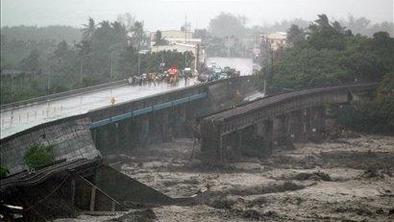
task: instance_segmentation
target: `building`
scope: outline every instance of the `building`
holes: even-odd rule
[[[274,33],[268,33],[262,34],[260,35],[262,43],[268,43],[273,51],[279,50],[278,49],[286,46],[286,43],[287,33],[283,32],[276,32]]]
[[[205,52],[201,44],[202,41],[201,38],[193,38],[193,31],[171,30],[161,31],[161,38],[169,42],[167,45],[156,45],[156,32],[151,32],[150,35],[150,52],[171,51],[186,52],[188,51],[193,53],[196,58],[195,60],[194,67],[198,67],[198,63],[203,63],[205,58]]]
[[[163,31],[160,31],[163,39],[167,40],[170,43],[201,43],[201,39],[194,39],[193,36],[193,32],[189,31],[173,30],[167,30]],[[156,41],[156,32],[151,32],[150,34],[151,46],[155,45]]]

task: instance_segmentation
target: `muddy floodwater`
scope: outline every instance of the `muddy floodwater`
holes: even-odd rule
[[[192,141],[188,139],[178,139],[172,142],[148,147],[133,153],[117,156],[122,160],[121,171],[126,174],[172,197],[184,197],[198,194],[198,199],[194,204],[185,206],[175,205],[152,208],[155,217],[146,221],[178,221],[182,222],[193,221],[331,221],[394,221],[394,137],[365,135],[360,137],[330,140],[319,144],[310,143],[295,144],[293,149],[275,150],[271,156],[266,158],[246,158],[231,162],[224,167],[212,166],[198,161],[199,153],[195,151],[192,158]],[[98,221],[115,220],[125,212],[111,215],[96,217],[83,215],[71,221]]]

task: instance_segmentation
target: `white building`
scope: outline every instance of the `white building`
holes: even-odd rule
[[[162,39],[168,41],[169,45],[156,45],[156,32],[152,32],[150,35],[151,43],[151,52],[170,51],[176,51],[184,53],[188,51],[193,53],[196,58],[195,62],[194,67],[197,67],[197,62],[204,62],[205,56],[205,52],[201,45],[201,38],[193,38],[193,32],[189,31],[167,30],[164,31],[161,31]]]
[[[276,33],[271,33],[261,34],[260,36],[262,41],[269,44],[271,46],[272,50],[276,51],[278,49],[286,46],[287,33],[283,32],[274,32]]]
[[[166,40],[170,43],[191,43],[196,44],[201,43],[201,39],[194,39],[192,38],[193,34],[194,33],[190,31],[170,30],[163,30],[165,31],[160,31],[161,33],[161,38]],[[151,32],[150,35],[151,42],[151,46],[155,45],[156,37],[156,32]]]

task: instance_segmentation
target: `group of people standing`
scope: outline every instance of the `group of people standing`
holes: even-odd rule
[[[128,78],[128,81],[129,85],[140,85],[151,84],[153,83],[155,85],[162,82],[166,82],[170,84],[175,84],[183,77],[185,81],[185,85],[186,84],[188,79],[192,77],[190,73],[183,71],[185,72],[180,72],[178,69],[174,68],[170,68],[169,70],[159,73],[151,72],[153,73],[144,73],[140,75],[135,75]]]

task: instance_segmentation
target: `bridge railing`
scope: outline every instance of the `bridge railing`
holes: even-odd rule
[[[199,94],[207,93],[208,88],[209,86],[219,84],[223,82],[230,81],[242,81],[251,78],[250,76],[243,76],[230,79],[225,79],[212,82],[204,83],[177,89],[170,90],[162,93],[148,96],[125,102],[107,106],[94,110],[89,111],[88,114],[93,123],[94,122],[110,118],[111,117],[129,113],[132,111],[140,110],[149,107],[153,107],[179,99],[186,98]]]
[[[114,82],[101,84],[87,87],[81,88],[76,89],[63,92],[52,94],[45,96],[38,97],[30,99],[1,105],[1,112],[7,111],[18,108],[26,106],[30,106],[44,102],[56,100],[62,98],[66,98],[80,95],[81,94],[88,92],[93,92],[101,90],[110,88],[116,86],[120,86],[125,85],[127,84],[127,80],[121,80]]]

